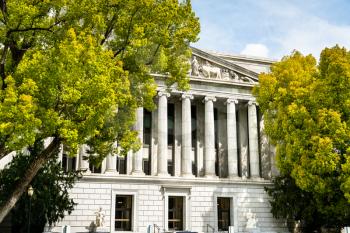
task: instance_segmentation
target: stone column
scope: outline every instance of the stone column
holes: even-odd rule
[[[145,175],[142,168],[143,150],[143,145],[142,147],[143,139],[143,113],[144,109],[142,107],[138,107],[136,111],[136,118],[135,129],[138,133],[138,137],[141,143],[141,147],[138,151],[134,152],[133,157],[133,162],[132,175]]]
[[[197,111],[196,109],[197,117],[197,140],[196,144],[197,164],[197,171],[198,171],[197,175],[198,177],[202,177],[205,175],[204,170],[204,129],[205,131],[204,122],[204,105],[202,104],[197,104]]]
[[[111,175],[115,174],[118,174],[118,171],[116,169],[117,155],[116,155],[112,153],[111,153],[107,155],[106,160],[106,167],[105,174],[109,174]],[[115,142],[113,146],[115,148],[117,148],[117,142]]]
[[[114,155],[111,153],[107,155],[106,160],[106,167],[105,174],[118,174],[117,169],[116,171],[116,167],[117,155]]]
[[[241,177],[244,179],[248,178],[248,162],[249,164],[248,157],[249,153],[248,144],[249,144],[248,139],[248,123],[247,112],[248,112],[246,103],[243,105],[237,105],[238,109],[238,138],[238,142],[240,154],[239,155],[240,162],[241,168],[240,166],[241,173]]]
[[[183,94],[182,97],[182,147],[181,172],[181,176],[186,177],[194,177],[192,173],[192,162],[191,158],[192,146],[192,142],[191,119],[191,99],[193,99],[193,96],[189,94]]]
[[[174,106],[175,110],[175,125],[176,127],[174,128],[175,132],[175,136],[174,155],[174,176],[178,177],[181,176],[181,154],[182,146],[181,148],[182,136],[182,127],[180,127],[182,123],[181,124],[182,118],[182,104],[179,100],[178,102],[176,102]]]
[[[169,176],[167,169],[168,147],[168,139],[167,141],[168,134],[167,113],[167,99],[170,95],[169,93],[162,91],[161,91],[157,93],[159,97],[158,104],[158,152],[157,175],[160,176]]]
[[[157,168],[158,154],[157,156],[158,150],[158,134],[157,136],[158,130],[158,111],[153,111],[152,114],[152,120],[151,139],[151,162],[151,174],[152,176],[156,176],[157,174]]]
[[[248,119],[249,139],[249,144],[250,170],[250,174],[251,178],[258,178],[260,177],[259,166],[259,158],[258,137],[257,115],[256,103],[252,101],[248,101]]]
[[[227,152],[228,160],[228,178],[232,179],[233,178],[237,178],[238,176],[238,163],[237,142],[237,136],[236,115],[236,107],[235,105],[239,102],[235,99],[230,98],[226,100],[227,110],[227,144],[228,154]]]
[[[88,155],[86,151],[88,150],[88,146],[85,144],[84,144],[80,146],[78,156],[79,154],[79,170],[81,170],[88,174],[92,172],[90,170],[89,167],[89,163],[88,158],[87,160]]]
[[[216,177],[215,170],[215,138],[214,117],[214,109],[213,104],[216,100],[216,99],[217,98],[208,96],[204,98],[205,106],[205,129],[204,150],[205,174],[205,177],[209,177],[213,178]]]

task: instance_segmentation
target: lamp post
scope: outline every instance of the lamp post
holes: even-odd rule
[[[28,227],[27,232],[30,233],[30,228],[31,212],[31,199],[34,193],[34,190],[32,186],[30,185],[28,188],[27,193],[29,197],[29,204],[28,219]]]

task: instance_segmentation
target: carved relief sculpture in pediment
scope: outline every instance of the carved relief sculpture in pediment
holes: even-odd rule
[[[204,59],[193,56],[191,63],[191,76],[202,78],[212,79],[216,79],[230,81],[230,80],[236,82],[245,82],[254,83],[254,81],[250,78],[242,75],[238,75],[235,71],[225,68],[222,68],[212,64],[208,61]]]

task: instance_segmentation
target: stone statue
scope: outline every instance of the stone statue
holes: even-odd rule
[[[195,56],[193,56],[193,59],[191,63],[191,70],[192,68],[191,72],[191,75],[195,76],[199,76],[199,64]]]
[[[225,80],[229,80],[230,74],[229,75],[229,70],[225,69],[223,69],[222,72],[222,79]]]
[[[96,218],[96,227],[103,227],[104,223],[104,219],[105,215],[102,211],[102,210],[101,206],[97,212],[95,212]]]
[[[210,65],[208,61],[206,61],[206,64],[201,66],[201,71],[205,77],[210,78],[211,78],[213,74],[215,79],[221,79],[221,69],[218,67],[214,67]]]
[[[257,228],[257,224],[258,220],[256,218],[256,214],[252,213],[250,209],[249,210],[246,214],[247,221],[246,226],[247,229],[255,229]]]
[[[232,71],[229,72],[233,80],[238,82],[239,81],[239,77],[236,72]]]

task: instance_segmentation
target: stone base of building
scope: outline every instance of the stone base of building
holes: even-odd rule
[[[77,204],[74,211],[51,229],[51,232],[62,232],[62,226],[70,226],[70,232],[90,232],[96,224],[96,215],[103,216],[103,227],[93,229],[97,232],[127,232],[143,233],[185,231],[204,233],[209,232],[228,232],[220,228],[219,220],[224,213],[219,208],[219,201],[223,198],[229,202],[230,206],[225,210],[229,217],[230,233],[237,232],[252,232],[246,228],[247,221],[246,212],[253,213],[257,221],[255,232],[288,232],[285,220],[275,220],[270,212],[269,200],[263,186],[272,185],[267,181],[241,180],[194,178],[159,177],[149,176],[133,178],[129,176],[117,176],[90,175],[83,178],[71,191],[71,196]],[[132,212],[130,219],[124,219],[120,216],[116,217],[121,208],[117,209],[119,198],[129,198],[130,204],[128,211]],[[180,228],[176,230],[168,228],[174,224],[168,220],[175,220],[172,211],[177,211],[181,211]],[[125,230],[115,229],[117,224],[122,225],[120,221],[131,221],[130,228]],[[173,200],[181,200],[182,204],[175,210]]]

